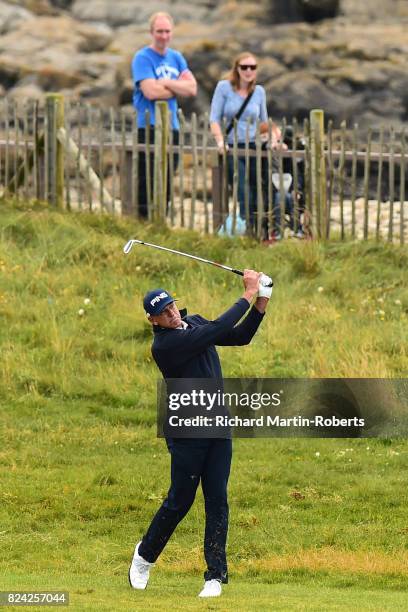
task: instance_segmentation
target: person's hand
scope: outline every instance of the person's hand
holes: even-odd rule
[[[261,274],[253,270],[245,269],[243,279],[245,290],[243,297],[251,302],[252,298],[257,294],[259,287],[259,281]]]
[[[224,140],[221,139],[217,141],[217,146],[219,154],[223,154],[224,152],[224,150],[228,152],[229,148],[228,144],[224,144]]]
[[[171,85],[172,79],[166,78],[167,77],[162,77],[156,80],[170,92],[173,93],[171,89]]]
[[[273,289],[273,282],[272,278],[262,273],[261,274],[260,280],[259,282],[258,297],[261,297],[269,299],[271,298]]]
[[[260,277],[261,277],[261,273],[259,273],[253,270],[247,269],[245,269],[244,272],[243,280],[244,286],[246,290],[252,291],[252,290],[256,292],[258,290]]]
[[[288,148],[288,146],[283,142],[279,140],[273,139],[272,138],[271,144],[270,146],[272,150],[276,150],[282,148],[282,150],[287,150]]]
[[[258,295],[257,293],[258,297],[270,299],[272,295],[273,290],[273,286],[268,287],[268,286],[259,285]]]
[[[271,277],[268,276],[263,273],[261,273],[260,280],[259,282],[260,286],[268,287],[273,286],[273,282]]]

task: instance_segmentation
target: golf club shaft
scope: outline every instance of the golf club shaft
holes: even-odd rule
[[[228,266],[200,257],[176,250],[135,239],[130,239],[126,244],[123,249],[124,253],[128,254],[132,248],[134,243],[152,247],[161,250],[176,254],[209,264],[225,270],[229,271],[238,275],[242,276],[245,274],[241,271]]]

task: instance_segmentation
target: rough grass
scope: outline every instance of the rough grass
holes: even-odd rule
[[[221,313],[240,293],[240,278],[211,268],[137,247],[125,258],[122,246],[132,235],[241,267],[259,268],[273,275],[275,286],[271,308],[254,343],[244,349],[221,348],[225,376],[308,376],[404,377],[407,370],[407,331],[408,291],[406,287],[407,249],[384,244],[286,243],[268,250],[241,239],[230,241],[165,230],[102,216],[49,213],[43,209],[17,208],[3,203],[0,221],[0,332],[1,354],[0,407],[0,589],[69,589],[72,609],[121,610],[391,610],[408,608],[407,564],[406,487],[407,447],[405,440],[236,440],[230,487],[231,526],[228,540],[231,580],[219,602],[201,602],[195,597],[202,584],[203,507],[201,494],[157,563],[147,592],[134,594],[127,586],[127,568],[134,545],[167,491],[169,459],[162,441],[155,438],[155,368],[150,355],[151,332],[141,309],[141,296],[151,286],[165,286],[177,294],[181,305],[211,317]]]

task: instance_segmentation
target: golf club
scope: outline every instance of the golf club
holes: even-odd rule
[[[235,269],[225,265],[200,257],[176,250],[135,239],[131,239],[124,245],[123,251],[125,254],[129,254],[134,244],[139,244],[155,248],[161,250],[176,254],[196,260],[205,263],[218,267],[238,275],[242,276],[244,275],[243,271]],[[265,286],[273,286],[273,280]]]

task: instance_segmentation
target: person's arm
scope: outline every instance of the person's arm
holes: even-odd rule
[[[216,344],[219,346],[241,346],[249,344],[257,331],[264,317],[264,309],[262,313],[256,306],[255,303],[243,321],[230,330],[223,336],[219,338]],[[265,298],[257,298],[257,302],[259,300]]]
[[[174,97],[174,94],[164,85],[163,80],[151,79],[145,79],[140,82],[140,87],[144,97],[150,100],[166,100]]]
[[[212,122],[211,124],[210,122],[210,129],[213,135],[217,145],[217,147],[220,153],[222,153],[224,149],[224,138],[222,132],[222,130],[220,124],[216,122]]]
[[[260,285],[257,298],[247,317],[240,323],[231,330],[216,343],[219,345],[231,345],[235,346],[246,345],[250,343],[258,328],[263,318],[268,304],[271,297],[273,288]],[[273,286],[272,279],[266,277],[272,284]]]
[[[144,96],[150,100],[164,100],[172,98],[176,95],[182,96],[184,97],[195,96],[197,91],[197,84],[195,79],[190,72],[190,77],[186,76],[176,80],[170,79],[146,79],[140,82],[140,87]]]
[[[219,339],[234,327],[247,311],[249,307],[249,303],[246,298],[242,297],[230,308],[219,317],[213,321],[209,321],[196,327],[190,327],[184,330],[173,330],[169,333],[165,335],[156,351],[162,351],[166,354],[171,354],[171,360],[174,365],[179,365],[186,361],[201,353],[210,346],[216,344]]]
[[[261,86],[257,86],[257,90],[259,88],[261,98],[260,102],[259,117],[260,124],[259,128],[262,142],[267,142],[269,137],[269,128],[268,115],[266,105],[266,95],[265,90]]]
[[[270,298],[258,296],[254,304],[254,307],[259,313],[264,314],[266,310]]]
[[[175,96],[157,80],[155,72],[152,63],[146,55],[143,49],[135,55],[132,61],[132,76],[136,89],[140,89],[147,100],[166,100]]]
[[[225,96],[224,92],[225,86],[222,81],[217,84],[211,103],[210,118],[210,128],[220,152],[223,152],[224,148],[224,139],[221,126],[224,112],[225,100]]]
[[[245,270],[243,280],[245,289],[243,295],[234,305],[215,320],[206,323],[197,327],[189,328],[182,330],[174,330],[164,338],[160,349],[167,352],[172,350],[172,360],[176,365],[188,360],[212,345],[217,344],[219,339],[223,337],[228,332],[238,323],[248,309],[253,297],[257,294],[259,287],[259,280],[260,274],[251,270]]]
[[[267,124],[268,122],[268,116],[266,102],[266,95],[265,91],[263,87],[260,87],[261,96],[260,111],[260,116],[259,118],[261,123]]]
[[[194,76],[189,70],[185,70],[179,77],[178,79],[164,79],[161,81],[168,90],[174,95],[186,97],[196,96],[197,92],[197,84],[196,80]]]

